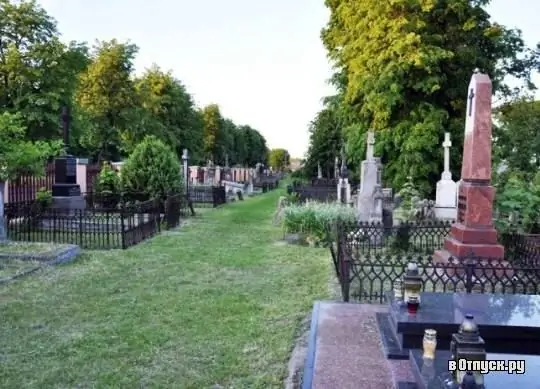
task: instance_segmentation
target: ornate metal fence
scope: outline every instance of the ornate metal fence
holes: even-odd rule
[[[327,238],[336,274],[341,286],[343,301],[352,299],[364,302],[384,303],[384,292],[391,290],[396,279],[401,277],[408,262],[417,262],[424,281],[424,291],[457,291],[487,293],[518,293],[533,294],[540,293],[540,246],[537,239],[532,239],[526,235],[515,233],[501,234],[501,242],[505,247],[506,255],[504,259],[481,259],[470,255],[465,258],[452,258],[446,263],[436,263],[432,255],[434,251],[441,248],[450,231],[450,223],[437,222],[433,223],[405,223],[399,226],[386,228],[380,224],[357,223],[349,225],[341,223],[328,227]]]

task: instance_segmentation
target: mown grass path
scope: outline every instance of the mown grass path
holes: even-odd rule
[[[329,258],[327,250],[277,244],[282,231],[270,224],[280,190],[278,190],[262,196],[205,213],[202,217],[177,230],[162,235],[125,251],[87,252],[75,263],[53,268],[0,287],[0,388],[68,389],[107,388],[145,389],[150,388],[210,388],[216,384],[226,388],[281,388],[299,323],[309,311],[314,300],[328,297]]]

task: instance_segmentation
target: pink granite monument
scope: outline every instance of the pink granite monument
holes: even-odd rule
[[[480,259],[502,259],[504,255],[504,247],[497,242],[497,232],[493,225],[492,215],[493,211],[494,189],[491,185],[491,163],[492,121],[491,112],[492,84],[489,76],[475,70],[470,82],[467,108],[461,178],[463,183],[459,186],[458,209],[457,222],[452,225],[450,236],[445,240],[444,249],[434,252],[434,261],[446,263],[450,257],[461,258],[471,255]]]

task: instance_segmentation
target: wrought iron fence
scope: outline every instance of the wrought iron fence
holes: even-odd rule
[[[504,259],[497,258],[489,259],[470,256],[464,259],[450,258],[448,262],[438,264],[432,256],[411,257],[403,256],[381,256],[365,257],[360,260],[354,260],[344,252],[338,265],[339,269],[339,278],[344,302],[352,299],[364,302],[371,302],[381,303],[385,302],[385,292],[392,290],[395,280],[401,278],[408,263],[415,262],[418,266],[423,282],[422,290],[432,292],[500,293],[536,294],[540,293],[540,268],[517,264],[513,264]]]
[[[195,208],[216,207],[226,203],[226,198],[225,187],[218,186],[200,185],[191,185],[188,189],[188,198],[190,202]]]
[[[336,275],[341,285],[343,299],[348,302],[351,297],[363,301],[382,302],[386,291],[391,290],[393,281],[402,274],[405,266],[415,258],[423,270],[426,280],[425,288],[441,291],[456,290],[507,293],[536,293],[540,280],[540,237],[513,232],[500,234],[500,242],[505,246],[505,259],[481,260],[472,255],[460,260],[454,258],[445,266],[433,264],[431,254],[444,246],[444,238],[449,235],[451,224],[448,222],[410,223],[385,228],[382,224],[364,223],[345,224],[340,223],[327,227],[326,243],[330,250]],[[501,268],[511,270],[500,273]]]
[[[167,197],[164,201],[157,199],[139,202],[135,201],[128,202],[108,197],[98,199],[95,195],[86,199],[90,204],[84,209],[65,209],[51,208],[36,201],[13,204],[6,204],[5,212],[8,235],[11,240],[20,241],[49,242],[75,244],[86,249],[125,249],[155,235],[163,229],[173,228],[179,225],[182,215],[188,215],[188,202],[184,194],[175,194]],[[101,207],[106,203],[111,205],[111,201],[116,201],[115,207]]]

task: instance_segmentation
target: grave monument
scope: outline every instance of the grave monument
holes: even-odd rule
[[[374,158],[374,152],[375,136],[373,131],[369,131],[367,135],[367,144],[366,159],[361,164],[361,181],[357,199],[358,220],[362,222],[377,221],[378,214],[375,199],[376,192],[380,194],[380,219],[382,219],[382,190],[380,187],[380,159]],[[379,188],[377,191],[377,185]]]
[[[319,180],[323,178],[322,173],[322,171],[321,166],[319,161],[317,168],[317,179],[319,179]]]
[[[444,169],[441,175],[441,180],[437,182],[436,191],[435,216],[439,219],[450,219],[455,220],[457,215],[457,186],[456,182],[452,180],[452,174],[450,170],[450,151],[451,144],[450,133],[445,133],[445,138],[442,144],[444,151]]]
[[[491,183],[491,148],[492,126],[491,108],[492,86],[489,76],[475,70],[470,82],[466,117],[461,180],[459,187],[457,222],[452,225],[450,236],[445,239],[444,248],[434,253],[434,262],[447,263],[452,256],[460,259],[471,255],[477,258],[491,259],[504,258],[504,247],[497,242],[497,232],[494,227],[492,217],[493,211],[494,189]]]
[[[75,214],[77,210],[84,210],[86,207],[86,202],[81,193],[80,187],[77,183],[77,159],[68,153],[69,144],[70,126],[71,117],[68,107],[64,107],[62,111],[63,140],[64,144],[65,155],[55,159],[55,178],[52,187],[52,194],[53,200],[51,208],[57,210],[56,214],[61,214],[67,216],[71,216]]]
[[[351,187],[348,181],[348,169],[347,169],[345,152],[344,147],[342,150],[340,176],[337,191],[337,196],[338,202],[346,204],[350,204],[351,198]]]

